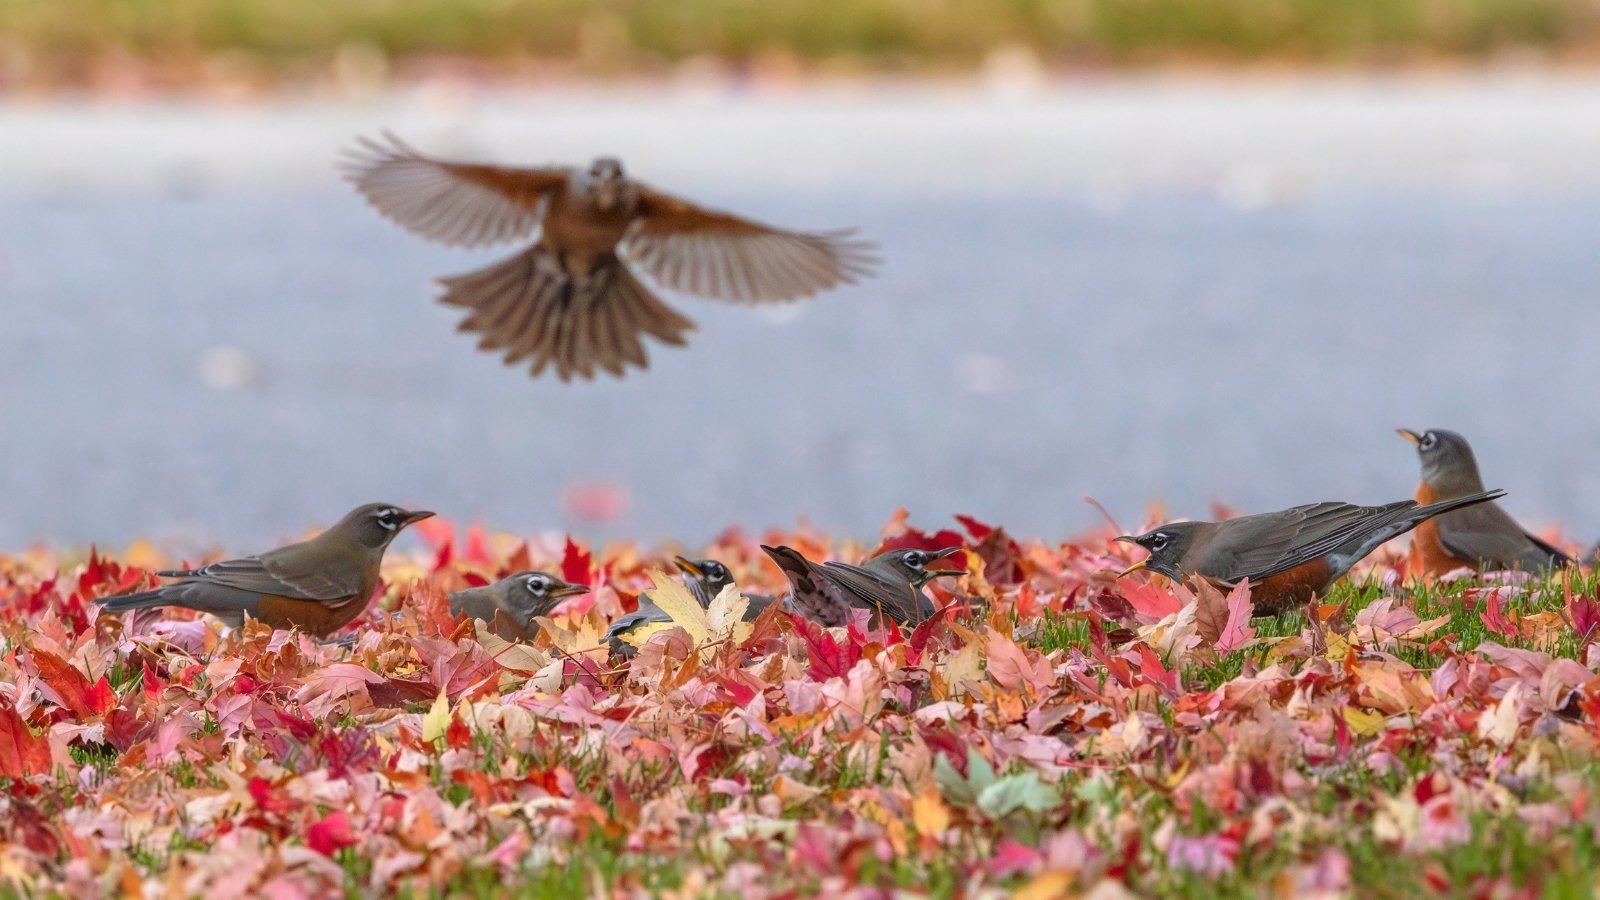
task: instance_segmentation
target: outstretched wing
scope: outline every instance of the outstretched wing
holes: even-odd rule
[[[665,287],[709,298],[748,303],[799,299],[870,275],[877,261],[874,244],[853,238],[854,231],[798,232],[777,229],[730,214],[706,209],[641,185],[638,189],[637,220],[621,246],[623,256]]]
[[[565,184],[572,170],[558,167],[514,168],[441,161],[422,154],[386,131],[382,142],[365,137],[345,153],[340,165],[346,176],[381,214],[415,234],[452,246],[471,247],[511,241],[530,237],[538,228],[548,196]]]

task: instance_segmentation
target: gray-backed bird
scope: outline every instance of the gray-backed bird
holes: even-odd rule
[[[673,561],[684,577],[684,584],[702,608],[707,608],[723,589],[735,583],[731,572],[720,562],[712,559],[690,560],[682,556],[676,556]],[[621,639],[623,635],[648,624],[672,622],[671,616],[658,607],[648,593],[640,595],[638,609],[616,619],[604,635],[614,653],[626,656],[633,652],[634,648]],[[763,595],[744,594],[748,604],[743,617],[745,621],[755,620],[776,598]]]
[[[1456,509],[1486,502],[1503,495],[1498,489],[1425,506],[1409,500],[1369,508],[1342,502],[1324,502],[1215,522],[1172,522],[1140,535],[1121,535],[1114,540],[1133,543],[1149,551],[1149,557],[1121,572],[1125,575],[1146,568],[1180,581],[1195,574],[1224,589],[1249,578],[1255,615],[1274,615],[1323,593],[1329,585],[1383,543],[1410,530],[1430,518]]]
[[[664,303],[635,274],[642,273],[665,288],[742,304],[799,299],[870,274],[876,262],[873,244],[854,240],[850,231],[808,233],[783,230],[689,203],[628,178],[616,158],[598,158],[587,169],[566,167],[514,168],[446,161],[425,156],[386,132],[384,142],[362,139],[343,160],[347,177],[380,213],[413,233],[451,246],[472,247],[533,239],[532,246],[480,271],[444,279],[442,302],[470,310],[459,329],[481,333],[480,349],[503,352],[506,364],[527,363],[535,377],[550,366],[562,380],[593,377],[597,368],[621,377],[626,366],[648,367],[642,336],[650,335],[667,344],[681,345],[694,324]]]
[[[530,640],[537,635],[539,628],[533,617],[548,615],[560,601],[567,597],[585,593],[590,589],[586,586],[568,583],[557,577],[541,571],[521,571],[491,584],[453,592],[449,595],[451,614],[468,616],[486,622],[497,635],[508,640]]]
[[[937,576],[964,574],[964,569],[934,568],[930,565],[961,550],[957,545],[932,552],[915,549],[895,549],[878,555],[858,566],[838,562],[814,563],[791,547],[762,545],[762,549],[783,571],[791,587],[789,602],[802,614],[826,627],[837,627],[847,624],[849,608],[871,609],[873,625],[882,628],[885,616],[902,625],[915,625],[932,616],[936,610],[921,588]]]
[[[211,614],[233,628],[240,626],[247,615],[277,629],[299,628],[318,637],[331,635],[363,613],[376,587],[384,551],[404,527],[434,515],[426,511],[410,511],[388,503],[371,503],[356,508],[317,537],[255,556],[218,562],[200,568],[157,572],[160,577],[182,579],[153,591],[98,599],[104,611],[117,612],[151,607],[176,606]]]
[[[1484,503],[1444,514],[1419,526],[1411,539],[1410,560],[1413,573],[1431,578],[1459,568],[1540,570],[1574,563],[1565,553],[1527,532],[1496,503]],[[1484,489],[1473,452],[1466,439],[1456,432],[1440,429],[1417,432],[1398,428],[1398,433],[1415,445],[1421,464],[1421,481],[1415,496],[1418,503],[1430,503],[1470,495]]]

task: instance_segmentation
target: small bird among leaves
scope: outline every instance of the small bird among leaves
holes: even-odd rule
[[[732,574],[720,561],[709,559],[693,561],[677,555],[673,561],[684,577],[684,583],[701,608],[708,609],[715,598],[725,589],[735,584]],[[623,640],[623,636],[639,628],[656,623],[668,623],[672,621],[671,615],[657,605],[647,592],[640,596],[638,608],[633,612],[618,617],[610,626],[604,636],[614,653],[630,657],[635,649]],[[746,594],[747,606],[743,617],[744,621],[753,621],[776,599],[770,596]]]
[[[434,515],[428,511],[410,511],[388,503],[370,503],[354,509],[333,526],[312,539],[249,557],[218,562],[200,568],[156,572],[162,577],[182,580],[152,591],[101,598],[97,601],[105,612],[119,612],[152,607],[175,606],[212,614],[231,627],[240,627],[247,616],[277,629],[298,628],[322,638],[333,634],[363,613],[378,583],[382,558],[389,544],[405,527]]]
[[[932,579],[943,576],[965,574],[965,569],[932,567],[934,563],[960,551],[958,545],[934,551],[912,549],[891,550],[876,556],[859,566],[838,562],[814,563],[791,547],[762,545],[762,549],[783,571],[791,586],[789,601],[797,611],[827,628],[847,625],[849,609],[856,608],[872,610],[874,627],[883,627],[886,617],[901,625],[915,625],[933,616],[936,610],[921,589]]]
[[[422,154],[388,133],[382,141],[362,138],[343,160],[346,176],[381,214],[416,234],[451,246],[472,247],[531,240],[533,245],[481,271],[443,279],[442,302],[469,310],[459,329],[481,333],[480,349],[503,353],[506,364],[528,364],[534,377],[551,368],[560,379],[591,378],[600,370],[621,377],[627,366],[648,367],[643,336],[680,346],[694,324],[668,306],[638,277],[641,273],[663,287],[714,299],[746,304],[799,299],[870,275],[877,261],[873,244],[856,240],[852,231],[806,232],[782,230],[676,198],[627,177],[618,159],[598,158],[588,167],[515,168],[440,160]]]
[[[564,598],[588,592],[587,586],[568,583],[557,577],[541,571],[521,571],[491,584],[452,592],[449,596],[451,613],[484,621],[492,632],[508,640],[530,640],[537,635],[539,628],[533,618],[548,615]]]

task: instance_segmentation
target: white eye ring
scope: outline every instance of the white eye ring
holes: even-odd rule
[[[548,592],[551,586],[549,578],[541,574],[537,574],[528,577],[525,583],[529,591],[537,595],[543,594]]]
[[[1152,537],[1150,547],[1152,551],[1158,551],[1164,549],[1168,542],[1168,536],[1163,533],[1158,533]]]
[[[1423,436],[1418,445],[1420,450],[1428,450],[1433,448],[1438,442],[1437,437],[1434,432],[1428,431]]]
[[[399,511],[392,508],[388,508],[379,512],[378,517],[379,524],[386,529],[392,531],[397,530]]]

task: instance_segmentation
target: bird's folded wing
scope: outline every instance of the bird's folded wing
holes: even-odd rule
[[[254,557],[223,561],[196,569],[157,573],[164,576],[209,582],[261,594],[333,604],[351,599],[360,591],[359,580],[339,578],[326,571],[327,567],[313,567],[296,564],[297,556],[290,556],[285,564],[274,559]]]
[[[537,231],[548,195],[566,183],[571,171],[565,168],[514,168],[440,161],[422,154],[386,132],[382,142],[362,137],[355,147],[346,151],[340,165],[346,176],[381,214],[415,234],[452,246],[471,247],[525,239]]]
[[[873,243],[853,239],[853,230],[811,233],[783,231],[726,213],[709,210],[640,185],[637,220],[621,247],[625,258],[667,288],[714,299],[748,303],[798,299],[870,275],[877,260]]]
[[[1341,546],[1363,531],[1378,524],[1379,514],[1392,508],[1361,507],[1341,502],[1325,502],[1297,507],[1277,513],[1245,517],[1221,523],[1214,545],[1230,548],[1216,553],[1203,570],[1205,574],[1233,583],[1245,578],[1257,581],[1311,561]],[[1410,501],[1393,505],[1393,512],[1414,504]]]
[[[902,621],[910,616],[917,606],[910,584],[887,579],[865,568],[838,562],[828,562],[821,565],[819,570],[854,599],[853,605],[867,608],[890,607]]]
[[[1436,519],[1440,543],[1455,558],[1507,567],[1515,566],[1528,570],[1570,561],[1566,554],[1526,533],[1516,521],[1501,508],[1491,503],[1483,503],[1453,511]]]

